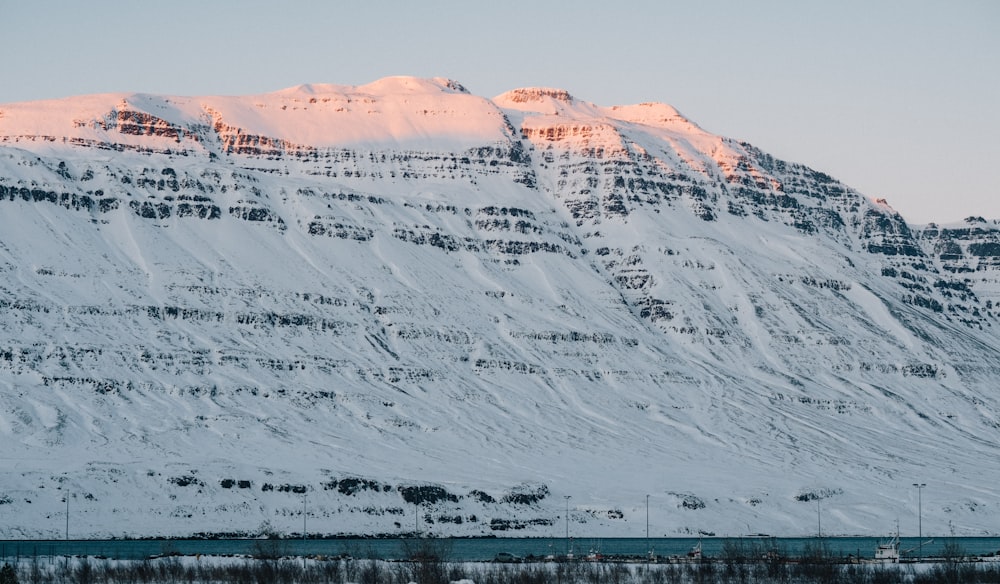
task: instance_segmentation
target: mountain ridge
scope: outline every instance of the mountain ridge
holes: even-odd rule
[[[910,226],[893,210],[812,169],[775,159],[750,145],[707,133],[665,104],[599,107],[555,89],[527,88],[485,100],[451,81],[399,77],[357,87],[316,84],[250,97],[87,96],[54,102],[0,105],[0,400],[0,430],[12,445],[0,491],[0,513],[7,536],[58,536],[64,494],[74,499],[74,526],[87,535],[295,532],[305,495],[318,533],[406,534],[419,506],[425,530],[443,535],[558,534],[566,495],[575,529],[598,535],[638,535],[639,502],[650,493],[654,531],[664,534],[809,533],[822,500],[825,532],[879,534],[912,511],[911,482],[927,482],[925,523],[967,534],[995,533],[997,398],[991,392],[1000,371],[995,329],[1000,225],[976,217],[953,226]]]

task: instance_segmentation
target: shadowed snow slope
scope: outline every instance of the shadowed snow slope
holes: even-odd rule
[[[994,534],[1000,517],[998,432],[1000,225],[977,217],[952,226],[910,226],[891,209],[812,169],[775,159],[747,144],[709,134],[664,103],[602,108],[555,89],[516,89],[492,100],[471,95],[455,81],[397,77],[362,86],[307,85],[253,97],[199,97],[111,94],[0,106],[0,537],[61,537],[69,498],[71,537],[300,532],[305,504],[309,532],[326,534],[561,535],[568,495],[573,534],[584,536],[644,536],[646,494],[653,535],[811,534],[820,510],[825,533],[876,534],[916,530],[916,482],[923,482],[923,533]]]

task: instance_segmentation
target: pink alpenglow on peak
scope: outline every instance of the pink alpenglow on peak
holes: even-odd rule
[[[544,88],[520,88],[509,91],[500,97],[515,103],[522,103],[541,102],[550,99],[571,104],[574,100],[568,91],[562,89]]]
[[[658,533],[811,533],[818,499],[835,508],[827,532],[877,535],[914,504],[899,492],[899,476],[927,481],[927,520],[972,534],[995,533],[1000,519],[1000,445],[993,439],[1000,402],[1000,224],[974,216],[956,227],[909,227],[900,215],[826,174],[699,128],[666,103],[599,107],[560,89],[521,88],[487,100],[444,78],[389,77],[363,85],[310,84],[257,95],[186,97],[140,94],[106,94],[0,106],[0,435],[6,459],[0,487],[0,539],[58,538],[65,494],[71,494],[74,537],[293,533],[304,526],[294,513],[308,493],[310,531],[326,535],[406,536],[409,504],[434,510],[434,535],[546,537],[566,518],[565,497],[572,497],[574,521],[594,537],[631,537],[643,519],[639,501],[653,493]]]
[[[609,108],[608,115],[617,119],[646,125],[703,133],[705,132],[696,124],[685,117],[674,107],[665,103],[653,102],[646,102],[635,105],[620,105]]]
[[[503,113],[487,99],[470,94],[460,83],[444,78],[387,77],[365,85],[304,84],[260,95],[187,97],[132,94],[101,94],[54,100],[0,105],[0,142],[30,149],[43,146],[51,136],[61,136],[78,145],[100,144],[139,148],[138,138],[113,121],[119,119],[148,121],[151,126],[171,126],[171,132],[145,133],[142,138],[146,148],[150,146],[149,138],[163,139],[159,149],[177,148],[178,136],[192,136],[208,127],[216,132],[241,134],[240,140],[267,143],[267,149],[360,147],[417,150],[459,150],[511,140],[509,124]],[[202,140],[195,144],[183,143],[189,154],[205,154],[213,140]]]
[[[595,105],[577,100],[567,91],[562,89],[546,88],[521,88],[509,91],[495,97],[493,101],[497,106],[504,109],[529,113],[548,115],[564,115],[570,112],[596,114]]]

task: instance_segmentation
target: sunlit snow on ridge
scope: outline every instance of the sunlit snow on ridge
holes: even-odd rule
[[[913,515],[913,482],[924,482],[924,532],[992,533],[997,515],[996,382],[997,223],[972,221],[948,230],[909,228],[899,216],[827,176],[704,131],[664,104],[600,107],[558,90],[519,89],[490,100],[468,94],[455,82],[397,77],[358,87],[316,84],[255,96],[184,97],[112,94],[0,106],[0,433],[5,436],[0,522],[6,536],[58,537],[69,492],[75,536],[163,535],[300,529],[303,489],[315,533],[402,533],[412,528],[413,493],[432,494],[420,509],[424,530],[442,535],[557,535],[568,495],[575,533],[641,536],[648,493],[655,534],[812,534],[819,500],[828,533],[882,534]]]

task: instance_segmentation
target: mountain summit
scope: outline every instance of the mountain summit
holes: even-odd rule
[[[62,537],[69,498],[71,538],[299,531],[306,496],[310,533],[403,534],[418,529],[439,535],[561,535],[567,503],[575,535],[644,536],[646,494],[652,535],[813,534],[820,501],[824,533],[880,534],[916,526],[916,482],[928,484],[922,496],[924,533],[995,534],[1000,511],[1000,334],[1000,224],[973,216],[958,226],[911,226],[892,209],[813,169],[774,158],[748,144],[708,133],[666,104],[601,107],[554,88],[517,89],[492,99],[475,96],[453,80],[394,77],[357,87],[319,84],[241,98],[110,94],[0,105],[0,422],[5,467],[0,479],[0,538]]]

